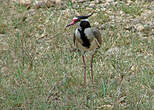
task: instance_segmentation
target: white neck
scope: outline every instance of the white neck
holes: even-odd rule
[[[90,21],[87,19],[83,19],[80,21]]]

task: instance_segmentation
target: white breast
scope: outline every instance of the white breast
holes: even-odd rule
[[[86,28],[84,32],[88,39],[91,39],[93,36],[94,38],[94,36],[93,32],[91,28]]]
[[[82,51],[89,51],[94,50],[99,47],[98,44],[97,40],[94,38],[94,39],[91,43],[90,47],[88,48],[84,47],[80,42],[77,42],[75,43],[76,47],[77,48]]]
[[[88,39],[92,39],[90,38],[94,37],[93,30],[92,32],[91,28],[86,28],[84,31],[85,34]],[[75,32],[76,37],[80,38],[81,36],[80,37],[80,32],[78,31],[78,27]]]

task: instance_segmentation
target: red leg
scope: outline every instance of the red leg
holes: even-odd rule
[[[91,80],[93,84],[93,59],[94,55],[92,55],[91,60]]]
[[[84,70],[84,85],[86,88],[86,67],[85,58],[83,54],[82,58],[83,58]]]

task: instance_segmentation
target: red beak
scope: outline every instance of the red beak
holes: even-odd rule
[[[65,26],[68,27],[75,24],[75,22],[73,20],[72,23],[71,23]]]

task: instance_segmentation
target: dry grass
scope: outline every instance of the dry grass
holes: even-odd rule
[[[128,6],[125,2],[117,1],[117,5],[111,4],[105,6],[106,10],[101,11],[101,4],[96,5],[95,9],[89,8],[87,4],[88,2],[71,4],[73,3],[66,1],[65,0],[66,8],[59,6],[48,8],[45,7],[38,9],[33,8],[27,9],[23,6],[3,1],[0,5],[0,52],[0,108],[4,110],[51,110],[110,110],[108,109],[117,110],[152,110],[154,98],[154,59],[153,55],[154,49],[154,28],[153,15],[149,12],[154,10],[152,6],[153,2],[133,2]],[[86,14],[89,12],[95,10],[96,13],[89,19],[93,26],[99,27],[102,34],[103,43],[101,48],[97,53],[94,59],[94,82],[93,86],[90,81],[90,70],[87,77],[88,81],[87,88],[83,88],[83,70],[81,56],[80,52],[72,52],[71,48],[73,47],[72,40],[72,36],[75,26],[71,28],[67,29],[64,28],[67,23],[70,22],[73,17],[79,13]],[[87,65],[89,65],[89,57],[87,54]],[[75,9],[78,4],[80,8]]]

